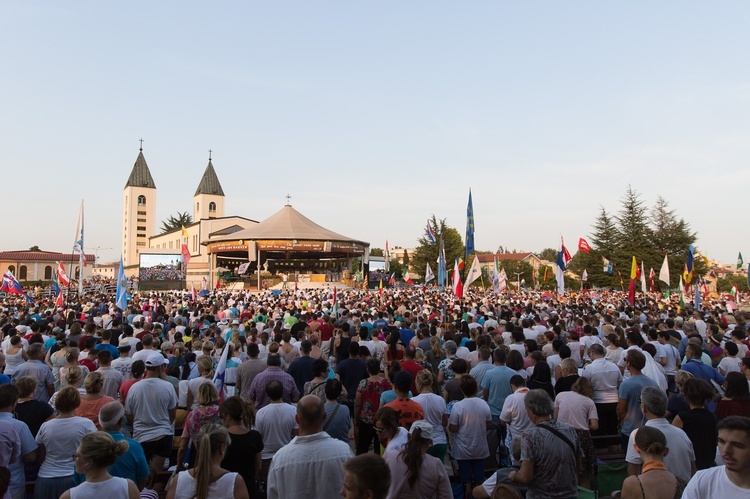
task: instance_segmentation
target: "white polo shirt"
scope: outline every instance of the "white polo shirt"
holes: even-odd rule
[[[617,366],[613,363],[608,361],[603,358],[598,358],[585,366],[582,371],[582,376],[588,379],[591,383],[594,390],[594,402],[602,404],[607,403],[618,403],[618,388],[623,379],[622,374]]]
[[[535,426],[528,416],[524,404],[524,399],[529,390],[527,387],[521,387],[505,399],[502,410],[500,415],[500,419],[505,422],[510,430],[511,436],[515,438]]]

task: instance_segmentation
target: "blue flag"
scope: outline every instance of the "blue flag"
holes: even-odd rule
[[[475,252],[474,239],[474,216],[471,190],[470,188],[467,210],[466,236],[465,238],[466,242],[465,244],[466,248],[465,255],[467,261],[469,256]]]
[[[60,289],[58,279],[57,272],[53,269],[51,283],[53,289],[56,297],[60,292]]]
[[[126,293],[127,285],[127,280],[125,276],[123,260],[121,256],[117,282],[116,297],[116,301],[115,305],[121,310],[126,310],[127,306],[127,297]]]
[[[447,274],[446,262],[444,244],[443,239],[441,233],[440,238],[439,253],[437,262],[438,264],[438,269],[437,282],[439,290],[443,291],[442,290],[445,285]]]

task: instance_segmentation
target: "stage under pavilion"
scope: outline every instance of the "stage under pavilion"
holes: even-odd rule
[[[217,276],[222,286],[237,289],[261,287],[283,287],[285,275],[287,284],[293,286],[295,281],[304,287],[324,286],[328,283],[341,282],[352,287],[354,274],[360,270],[367,276],[369,252],[369,243],[338,234],[315,223],[293,208],[290,204],[286,204],[282,209],[256,225],[244,229],[237,227],[225,229],[223,234],[212,234],[210,241],[204,241],[209,257],[211,274]],[[260,284],[256,279],[260,268]]]

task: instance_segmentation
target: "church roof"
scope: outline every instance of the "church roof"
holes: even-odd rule
[[[224,196],[225,195],[210,159],[197,189],[194,195],[205,194]]]
[[[292,239],[346,242],[358,243],[370,246],[369,244],[331,231],[315,223],[287,204],[279,211],[256,225],[224,237],[216,238],[220,240],[230,240],[242,239],[246,240],[283,239]]]
[[[135,163],[125,187],[137,187],[156,188],[155,184],[141,149],[135,162]]]

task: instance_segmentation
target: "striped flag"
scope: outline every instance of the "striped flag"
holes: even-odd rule
[[[62,262],[58,262],[57,275],[58,281],[62,287],[67,287],[70,285],[70,280],[65,270],[64,266]]]
[[[224,387],[225,383],[225,377],[228,354],[228,350],[229,342],[227,342],[223,350],[214,375],[213,382],[217,389],[219,393],[219,404],[224,401],[225,393]]]
[[[433,229],[432,228],[430,221],[428,219],[427,224],[425,230],[425,234],[427,238],[431,243],[432,244],[436,244],[437,240]]]
[[[80,273],[78,281],[78,291],[81,295],[83,291],[83,269],[86,265],[86,261],[84,251],[84,203],[82,199],[80,206],[76,232],[76,237],[73,249],[73,254],[79,254],[79,261]]]

